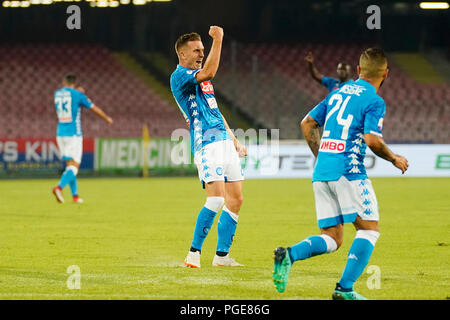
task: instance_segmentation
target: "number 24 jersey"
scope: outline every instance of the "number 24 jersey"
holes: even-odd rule
[[[366,170],[364,166],[364,160],[367,146],[364,140],[364,134],[369,133],[382,137],[382,127],[386,108],[384,100],[376,94],[375,88],[365,80],[359,79],[354,82],[343,86],[339,89],[332,92],[312,110],[308,113],[324,130],[320,143],[319,152],[313,175],[313,181],[335,181],[344,176],[349,180],[358,180],[367,178]]]

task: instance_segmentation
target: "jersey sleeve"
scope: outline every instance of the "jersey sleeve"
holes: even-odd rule
[[[202,69],[195,70],[191,70],[187,69],[189,70],[184,70],[176,73],[175,78],[174,76],[175,84],[178,88],[178,89],[183,90],[187,87],[192,86],[198,84],[197,80],[196,79],[196,74]]]
[[[382,137],[382,133],[383,121],[385,114],[386,107],[384,101],[380,100],[368,105],[365,113],[364,128],[364,134],[368,133],[376,135]]]
[[[326,87],[330,92],[333,90],[334,86],[337,81],[336,79],[329,77],[322,76],[322,85]]]
[[[327,104],[328,98],[326,98],[317,105],[310,111],[308,115],[312,117],[319,125],[319,126],[323,126],[325,122],[327,111]]]
[[[89,109],[93,106],[93,104],[89,98],[84,94],[80,92],[80,105],[81,105],[86,108]]]

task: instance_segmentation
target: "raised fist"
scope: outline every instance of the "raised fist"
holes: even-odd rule
[[[313,63],[314,59],[312,52],[309,52],[305,58],[305,61],[309,63]]]
[[[213,39],[214,40],[222,40],[224,33],[222,28],[217,26],[210,26],[209,34]]]

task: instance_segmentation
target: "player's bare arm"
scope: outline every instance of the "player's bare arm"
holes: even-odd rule
[[[318,155],[320,143],[320,138],[319,125],[311,116],[307,115],[301,122],[301,125],[302,131],[307,142],[311,150],[315,157],[319,156]]]
[[[213,40],[212,46],[204,65],[203,69],[196,74],[196,78],[199,83],[205,81],[210,80],[215,77],[219,66],[220,59],[222,46],[222,42],[224,33],[222,28],[217,26],[210,26],[209,34]]]
[[[307,56],[305,57],[305,61],[306,61],[308,65],[308,69],[313,79],[317,81],[321,84],[323,75],[318,71],[314,64],[314,58],[312,52],[309,52]]]
[[[231,130],[226,120],[222,115],[223,120],[227,131],[232,139],[237,152],[238,152],[239,156],[239,157],[243,157],[247,156],[247,150],[244,145],[243,146],[235,136]]]
[[[407,170],[409,165],[407,159],[400,155],[394,154],[388,147],[384,141],[384,139],[376,135],[370,134],[365,134],[364,139],[368,147],[378,156],[390,162],[396,167],[402,171],[402,174]]]
[[[95,105],[90,108],[90,110],[91,110],[98,116],[104,120],[109,124],[113,124],[113,119],[104,113],[104,111],[97,106]]]

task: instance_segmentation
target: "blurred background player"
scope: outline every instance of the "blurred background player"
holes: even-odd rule
[[[226,121],[220,112],[215,98],[213,86],[210,80],[215,76],[219,66],[223,35],[223,28],[211,25],[209,33],[213,40],[212,46],[203,68],[204,48],[201,38],[197,33],[183,34],[176,42],[175,47],[179,61],[177,68],[172,74],[170,80],[171,89],[178,106],[190,128],[191,144],[194,160],[198,170],[198,175],[206,192],[206,203],[199,213],[196,222],[192,244],[184,263],[188,267],[199,268],[202,245],[214,221],[216,214],[223,208],[218,224],[218,241],[213,266],[242,266],[229,256],[229,250],[233,240],[238,220],[238,215],[243,200],[242,187],[243,173],[240,162],[239,157],[247,155],[245,147],[240,144],[231,131]]]
[[[63,80],[63,88],[56,90],[54,97],[55,106],[58,119],[57,132],[57,143],[61,153],[62,159],[66,161],[66,168],[62,175],[58,184],[52,191],[58,202],[63,203],[64,199],[62,193],[63,188],[69,184],[72,193],[73,201],[77,203],[82,203],[83,201],[78,195],[77,176],[82,157],[82,146],[81,115],[81,108],[82,106],[93,111],[97,115],[103,119],[109,124],[113,124],[113,120],[108,116],[98,107],[93,104],[86,96],[83,88],[77,86],[75,74],[67,74]]]
[[[371,48],[362,53],[357,70],[360,78],[353,83],[348,84],[331,93],[311,111],[301,122],[301,127],[310,148],[317,160],[313,175],[313,185],[318,223],[322,235],[314,235],[288,248],[279,247],[275,251],[273,279],[278,291],[282,292],[285,290],[291,266],[294,262],[322,254],[336,251],[343,242],[343,223],[352,222],[357,232],[347,257],[347,264],[332,296],[333,299],[360,300],[366,299],[353,290],[353,285],[365,269],[380,233],[378,226],[379,215],[377,200],[370,180],[368,179],[364,165],[365,151],[367,146],[378,156],[390,162],[404,173],[408,167],[408,162],[404,157],[394,154],[387,146],[382,137],[382,126],[385,113],[385,101],[376,93],[388,75],[387,60],[383,50]],[[319,126],[324,126],[322,140],[319,135]]]
[[[312,78],[324,86],[331,92],[341,87],[351,81],[353,81],[352,76],[351,66],[348,64],[342,62],[338,63],[337,68],[337,78],[328,77],[324,76],[319,72],[314,64],[314,57],[312,53],[313,52],[309,52],[305,59],[308,65],[308,69]]]

